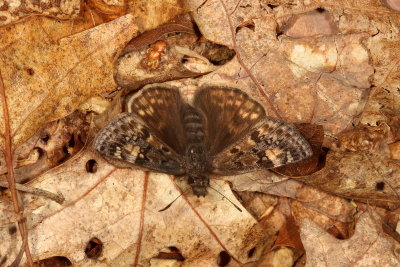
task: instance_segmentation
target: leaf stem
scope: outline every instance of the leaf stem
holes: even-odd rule
[[[7,102],[4,85],[0,70],[0,98],[2,103],[4,128],[4,135],[5,143],[4,152],[7,170],[7,180],[9,185],[9,189],[11,194],[14,210],[16,214],[21,214],[23,210],[23,207],[20,203],[18,194],[16,190],[13,169],[13,161],[12,144],[12,140],[10,128],[10,120],[8,110]],[[26,225],[26,221],[22,219],[18,221],[18,226],[21,236],[22,240],[28,240],[28,231]],[[29,266],[33,267],[33,262],[32,257],[30,251],[28,242],[26,242],[24,248],[27,259]]]

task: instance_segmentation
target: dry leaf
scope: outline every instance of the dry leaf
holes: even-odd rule
[[[291,216],[290,215],[284,226],[280,229],[279,234],[276,241],[274,245],[274,248],[283,247],[289,247],[293,249],[294,251],[294,255],[298,257],[304,253],[304,248],[302,242],[301,244],[299,228],[296,224],[295,219]]]
[[[331,151],[327,156],[325,168],[305,178],[298,178],[303,182],[321,189],[327,192],[351,199],[353,199],[375,205],[389,207],[393,209],[400,206],[399,194],[396,189],[400,182],[399,177],[400,167],[397,161],[386,158],[366,152],[338,152]]]
[[[213,266],[222,250],[230,255],[232,263],[236,266],[251,261],[246,252],[257,246],[255,257],[263,250],[262,245],[264,234],[257,222],[246,211],[240,212],[219,194],[209,193],[206,198],[198,198],[193,195],[183,196],[166,211],[157,212],[180,194],[174,185],[172,179],[166,175],[125,169],[116,169],[102,160],[97,160],[98,156],[87,151],[73,159],[39,177],[29,185],[53,192],[61,192],[66,198],[65,204],[60,205],[42,198],[28,195],[24,195],[25,211],[28,222],[30,244],[35,244],[33,252],[34,259],[44,259],[55,255],[67,257],[74,265],[90,265],[100,261],[109,265],[126,266],[135,264],[147,265],[149,261],[165,248],[173,246],[179,249],[189,265]],[[7,259],[12,260],[16,255],[20,243],[2,227],[0,251],[9,251]],[[85,246],[92,237],[98,238],[104,244],[102,255],[94,261],[85,257]],[[214,181],[213,185],[231,200],[235,200],[227,184],[222,181]],[[96,158],[97,170],[94,172],[86,169],[87,162]],[[10,208],[11,202],[0,202],[2,212]]]
[[[313,36],[320,35],[332,35],[338,33],[338,28],[336,23],[332,15],[328,12],[323,9],[317,9],[312,11],[292,16],[287,21],[279,22],[277,23],[283,24],[280,28],[283,34],[295,38],[300,38]]]
[[[38,15],[43,15],[55,17],[59,19],[68,19],[72,17],[76,17],[78,15],[80,7],[80,1],[76,0],[47,1],[43,0],[36,1],[36,0],[21,1],[5,0],[0,3],[0,26],[10,24],[27,16]]]
[[[234,49],[236,53],[236,58],[216,71],[201,78],[198,84],[232,84],[250,90],[251,94],[265,103],[271,116],[281,118],[290,122],[306,122],[324,125],[324,130],[331,134],[336,134],[347,127],[361,111],[365,103],[365,95],[370,85],[369,78],[373,73],[373,68],[370,64],[368,52],[362,42],[367,36],[363,34],[353,34],[292,39],[282,35],[277,40],[276,35],[276,22],[263,8],[254,1],[242,1],[238,7],[235,3],[213,0],[198,6],[193,2],[194,17],[205,37],[217,43],[226,45]],[[251,21],[255,28],[240,26],[239,22]],[[235,43],[231,39],[235,33]]]
[[[137,27],[131,23],[133,18],[129,15],[95,28],[63,39],[58,44],[46,38],[47,34],[38,20],[34,18],[27,20],[8,29],[4,28],[0,29],[0,34],[3,38],[0,49],[0,67],[8,102],[7,107],[10,113],[10,124],[6,125],[1,121],[0,130],[4,133],[4,127],[10,127],[13,138],[13,144],[16,148],[34,134],[43,124],[66,116],[74,111],[82,103],[93,95],[113,90],[115,86],[113,75],[114,64],[121,47],[136,33]],[[0,139],[0,147],[4,146],[4,139]]]
[[[307,253],[307,262],[306,266],[314,266],[312,267],[324,266],[398,266],[400,263],[398,259],[393,253],[393,240],[391,240],[383,233],[371,212],[365,212],[360,218],[357,223],[354,235],[349,240],[340,240],[336,239],[327,233],[310,220],[304,220],[301,224],[301,238]]]
[[[324,169],[301,180],[309,184],[338,195],[392,208],[398,207],[398,157],[400,96],[398,92],[399,76],[399,16],[379,1],[290,1],[243,0],[239,1],[212,0],[164,1],[129,1],[128,8],[134,15],[129,15],[78,34],[72,34],[125,13],[122,9],[108,9],[106,2],[92,1],[81,16],[64,23],[44,18],[31,18],[11,27],[0,29],[2,37],[0,67],[5,84],[11,121],[2,125],[1,131],[10,126],[14,137],[14,148],[20,145],[47,122],[66,116],[91,97],[115,90],[114,73],[119,85],[139,88],[147,83],[196,76],[204,72],[204,57],[214,64],[210,47],[220,48],[224,56],[214,71],[195,79],[184,79],[168,83],[182,88],[186,97],[203,85],[221,85],[241,88],[265,105],[269,115],[292,123],[303,122],[322,126],[324,130],[323,151],[328,151]],[[191,265],[202,266],[254,264],[263,252],[271,248],[274,237],[291,212],[297,219],[311,218],[335,237],[347,238],[352,232],[354,208],[346,199],[332,196],[280,175],[267,171],[226,178],[231,181],[236,190],[258,191],[274,195],[269,197],[246,193],[240,194],[249,210],[261,221],[257,222],[246,212],[240,213],[218,194],[210,194],[204,199],[185,195],[164,213],[156,212],[180,194],[169,176],[126,169],[116,169],[86,149],[81,154],[34,180],[30,185],[57,193],[61,192],[67,196],[67,204],[58,205],[45,198],[23,194],[31,251],[35,258],[68,261],[76,265],[145,265]],[[346,260],[344,264],[365,266],[369,260],[398,265],[390,251],[396,250],[382,234],[382,223],[370,223],[363,217],[356,224],[356,234],[348,241],[338,241],[310,223],[303,224],[302,231],[309,266],[328,265],[336,266],[339,260]],[[131,62],[124,57],[118,60],[127,64],[113,72],[115,60],[127,41],[139,32],[154,29],[189,8],[202,37],[163,36],[167,44],[167,53],[159,53],[155,40],[134,53]],[[21,216],[13,213],[7,191],[1,191],[1,229],[0,260],[10,264],[18,252],[21,241],[17,237],[14,224]],[[20,148],[21,160],[13,163],[30,166],[37,156],[31,141]],[[291,250],[283,249],[265,256],[261,264],[268,266],[281,255],[292,261],[295,257]],[[190,76],[180,68],[186,56],[176,53],[176,44],[195,52],[186,62]],[[213,179],[212,183],[230,199],[237,202],[225,182]],[[146,72],[138,67],[143,59],[157,58],[157,67]],[[103,118],[109,118],[119,107],[113,103]],[[393,232],[396,217],[388,223]],[[183,189],[188,186],[180,180],[176,181]],[[336,151],[339,137],[342,151]],[[6,165],[0,157],[1,168]],[[311,171],[310,166],[300,166]]]

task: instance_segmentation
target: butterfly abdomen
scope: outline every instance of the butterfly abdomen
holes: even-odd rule
[[[201,115],[197,110],[190,106],[189,105],[184,113],[183,119],[184,127],[186,133],[187,143],[190,144],[203,144],[204,142],[205,131],[204,130],[204,122]]]
[[[183,122],[187,143],[184,166],[188,177],[188,182],[192,189],[194,194],[199,197],[207,195],[207,188],[209,184],[209,179],[205,174],[211,164],[208,164],[205,146],[205,133],[204,120],[202,114],[197,110],[191,106],[187,105],[183,115]]]

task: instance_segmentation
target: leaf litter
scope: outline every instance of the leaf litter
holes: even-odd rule
[[[60,37],[54,27],[54,19],[31,17],[15,25],[3,27],[0,66],[11,122],[2,121],[2,133],[7,126],[11,129],[15,157],[14,164],[17,179],[26,171],[30,181],[26,185],[64,195],[67,201],[61,204],[33,194],[21,194],[27,228],[29,232],[28,244],[35,262],[60,256],[79,266],[114,265],[122,266],[139,265],[215,266],[266,265],[279,258],[285,265],[305,260],[308,266],[337,265],[371,266],[378,261],[381,266],[393,266],[399,264],[393,249],[395,241],[382,233],[381,218],[374,210],[375,205],[397,212],[399,205],[398,187],[399,149],[398,36],[399,20],[395,13],[386,7],[390,1],[371,1],[367,3],[340,1],[334,3],[298,1],[289,4],[278,1],[252,1],[194,0],[172,9],[173,1],[163,1],[169,12],[154,22],[147,21],[145,16],[161,10],[151,0],[135,11],[137,17],[121,16],[125,9],[113,8],[115,18],[99,15],[95,24],[110,22],[85,30],[84,26],[79,30]],[[178,86],[189,99],[195,89],[204,85],[221,85],[241,88],[264,104],[270,116],[290,122],[322,126],[323,132],[311,127],[303,133],[316,146],[317,156],[309,163],[281,170],[263,171],[211,181],[226,197],[239,204],[226,181],[230,182],[247,211],[240,213],[220,195],[209,194],[204,200],[185,194],[168,211],[156,212],[185,190],[186,184],[167,175],[126,168],[116,168],[90,150],[91,133],[68,160],[58,162],[43,145],[37,145],[40,131],[73,112],[92,97],[118,98],[147,84],[167,81],[169,85]],[[14,215],[10,196],[4,189],[0,195],[1,229],[0,260],[10,265],[17,256],[22,242],[12,229],[20,217]],[[202,34],[172,31],[167,21],[189,9],[194,24]],[[140,47],[135,46],[118,58],[127,43],[141,31],[150,30],[156,32],[159,25],[167,25],[167,33],[158,35]],[[146,50],[159,40],[167,44],[166,53],[161,55],[155,69],[144,69],[139,62],[147,55]],[[41,158],[55,163],[37,173],[23,170],[39,162],[38,148],[47,152]],[[219,46],[228,52],[219,65],[203,52]],[[102,244],[100,253],[88,257],[88,244]],[[92,106],[104,105],[103,99],[82,109],[90,112]],[[385,231],[395,233],[396,222],[391,222]],[[77,124],[69,133],[81,132],[84,127]],[[1,159],[2,174],[7,175],[6,162]],[[123,88],[122,94],[113,93],[118,85]],[[48,138],[63,137],[52,131]],[[61,152],[60,147],[55,146],[54,155]],[[110,105],[109,117],[116,113]],[[305,247],[300,247],[296,235]],[[341,253],[333,257],[333,250]]]

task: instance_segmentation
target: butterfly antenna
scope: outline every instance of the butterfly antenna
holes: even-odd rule
[[[241,212],[243,211],[234,203],[228,198],[223,194],[216,189],[212,187],[209,185],[209,187],[218,193],[231,203],[231,204]]]
[[[166,210],[171,207],[174,202],[179,198],[186,193],[187,193],[188,190],[190,190],[190,187],[189,189],[183,192],[171,202],[165,207],[162,209],[158,210],[158,212],[161,212]]]

